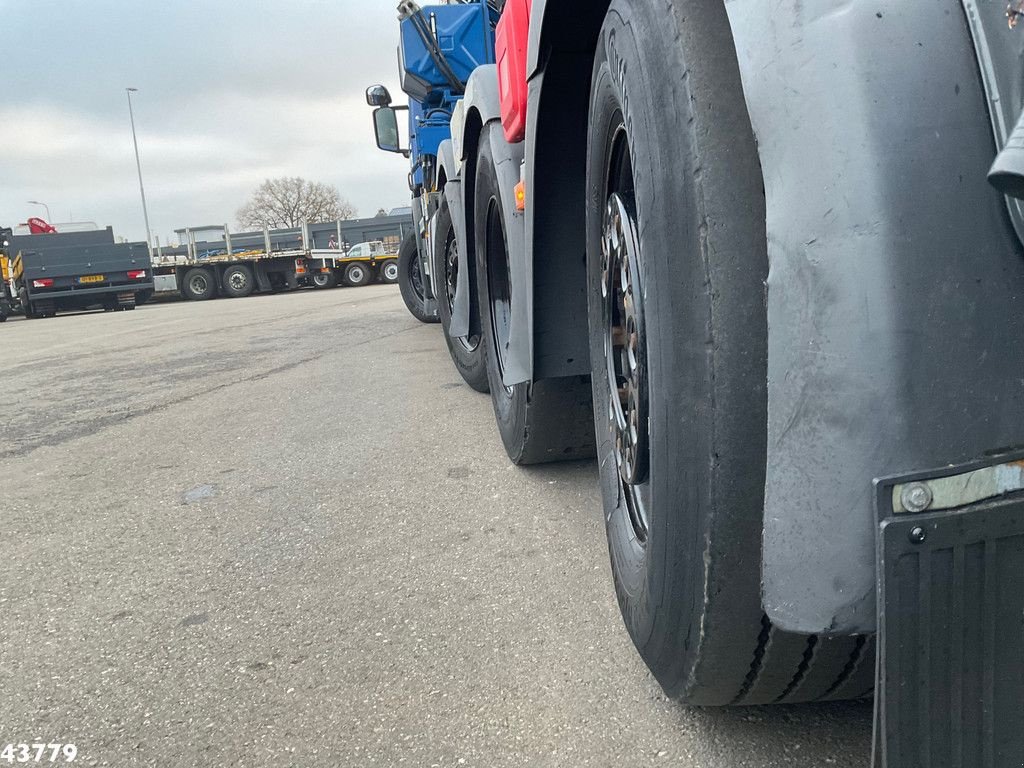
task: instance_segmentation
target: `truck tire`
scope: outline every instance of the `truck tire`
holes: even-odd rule
[[[379,282],[386,284],[393,284],[398,282],[399,277],[398,260],[393,258],[382,261],[379,266],[378,272]]]
[[[369,284],[373,278],[373,271],[367,262],[357,262],[347,263],[343,269],[343,275],[342,280],[346,285],[354,287],[360,287]]]
[[[866,694],[863,671],[872,666],[873,645],[867,638],[806,636],[781,631],[764,615],[760,597],[760,559],[767,434],[767,322],[763,291],[768,267],[762,179],[724,4],[679,0],[659,5],[612,0],[598,43],[591,88],[586,189],[588,298],[594,411],[602,492],[613,577],[620,610],[634,645],[668,695],[693,705],[786,703]]]
[[[255,280],[252,270],[245,264],[236,264],[228,267],[224,270],[221,281],[224,294],[232,298],[243,298],[251,295],[255,287]]]
[[[439,323],[438,313],[427,311],[426,304],[425,276],[421,272],[416,241],[415,232],[409,231],[405,236],[400,247],[398,261],[398,282],[402,298],[408,310],[415,318],[424,323]]]
[[[438,276],[439,291],[438,302],[439,316],[445,339],[453,364],[467,384],[477,392],[489,393],[489,387],[485,353],[481,341],[479,314],[474,275],[475,269],[469,275],[471,288],[470,327],[471,335],[464,339],[450,337],[449,332],[452,315],[458,270],[469,267],[468,260],[463,256],[464,252],[457,240],[447,200],[443,199],[434,227],[435,242],[439,244],[433,265],[434,274]]]
[[[216,294],[216,287],[213,275],[209,270],[202,268],[192,268],[185,273],[180,290],[183,296],[190,300],[206,300],[214,298]]]
[[[326,272],[316,272],[312,273],[311,282],[314,287],[318,289],[329,289],[338,286],[338,277],[335,270],[331,269]]]
[[[500,123],[494,122],[485,126],[479,142],[474,205],[476,266],[478,301],[481,319],[481,345],[484,351],[493,408],[502,442],[510,459],[518,466],[593,457],[595,449],[589,376],[577,376],[525,382],[506,387],[503,382],[504,350],[509,342],[511,291],[510,261],[507,247],[505,209],[501,203],[491,144],[503,140]]]

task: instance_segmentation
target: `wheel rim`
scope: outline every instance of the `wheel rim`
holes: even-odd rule
[[[349,268],[349,278],[351,282],[356,283],[362,282],[364,275],[364,271],[362,267],[354,266]]]
[[[409,274],[410,284],[414,292],[420,301],[425,301],[425,295],[421,269],[418,254],[414,254],[409,261]]]
[[[246,275],[239,271],[234,271],[229,276],[228,281],[231,288],[236,291],[242,291],[247,287],[248,281]]]
[[[458,282],[458,273],[460,265],[460,255],[457,240],[454,235],[454,228],[449,233],[445,248],[445,290],[450,318],[454,313],[454,305]],[[471,333],[468,337],[459,337],[453,339],[468,351],[475,351],[480,344],[480,335]]]
[[[397,279],[398,271],[397,265],[392,262],[387,262],[384,266],[382,271],[385,278],[390,281]]]
[[[494,197],[488,202],[486,234],[486,258],[491,341],[495,352],[495,360],[500,375],[503,381],[511,335],[511,280],[510,269],[499,205]],[[504,386],[506,393],[511,395],[512,387]]]
[[[328,276],[322,273],[317,273],[319,274],[314,274],[313,279],[314,284],[319,287],[326,287],[328,280]]]
[[[646,337],[640,267],[640,246],[631,161],[624,129],[620,126],[613,140],[608,171],[608,198],[605,208],[601,245],[601,282],[605,369],[608,388],[607,425],[611,436],[619,483],[637,541],[643,544],[647,540],[649,529],[648,505],[646,501],[649,466],[649,409]]]
[[[208,281],[203,275],[194,275],[189,282],[189,286],[192,293],[199,295],[206,293],[208,286]]]

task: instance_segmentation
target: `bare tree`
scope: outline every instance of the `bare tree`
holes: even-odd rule
[[[264,181],[252,194],[249,199],[235,214],[239,224],[244,229],[259,229],[265,226],[272,228],[290,228],[299,226],[303,220],[313,223],[352,219],[356,216],[356,208],[341,196],[335,187],[325,184],[306,180],[300,177],[283,177]]]

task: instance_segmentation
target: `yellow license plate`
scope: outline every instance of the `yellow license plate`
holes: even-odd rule
[[[99,283],[104,281],[105,277],[102,275],[90,275],[78,278],[80,283]]]

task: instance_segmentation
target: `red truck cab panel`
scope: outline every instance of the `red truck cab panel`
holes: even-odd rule
[[[508,0],[496,29],[495,45],[502,123],[506,140],[510,143],[520,143],[525,137],[527,105],[527,56],[531,0]]]

